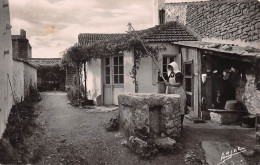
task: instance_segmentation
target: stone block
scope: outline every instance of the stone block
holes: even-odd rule
[[[260,22],[259,22],[255,24],[255,29],[260,29]]]
[[[255,145],[254,147],[254,151],[257,153],[260,153],[260,145]]]
[[[142,140],[139,138],[131,136],[129,139],[129,142],[127,144],[130,150],[134,152],[136,154],[142,157],[150,156],[152,153],[152,151],[150,147],[149,147],[147,142]]]
[[[240,113],[224,112],[210,112],[210,116],[211,120],[217,123],[222,124],[228,124],[236,122],[242,119],[242,114]]]
[[[251,30],[251,28],[249,27],[247,27],[243,29],[243,32],[247,32]]]
[[[123,95],[119,95],[118,99],[119,103],[119,128],[124,131],[127,136],[135,136],[135,132],[142,132],[149,135],[159,135],[163,133],[169,136],[179,136],[180,134],[181,121],[180,118],[180,96],[172,94],[127,94]]]
[[[256,140],[258,143],[259,145],[260,143],[260,131],[259,131],[257,132],[256,133]]]
[[[154,140],[154,142],[156,146],[159,150],[170,150],[174,149],[176,142],[174,139],[167,137],[163,137],[165,138],[158,138]]]

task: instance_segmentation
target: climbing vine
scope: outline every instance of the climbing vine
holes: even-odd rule
[[[81,68],[82,64],[89,61],[93,59],[101,58],[115,55],[124,52],[133,52],[133,66],[131,70],[131,76],[135,85],[135,92],[138,92],[138,83],[136,77],[139,67],[141,59],[145,57],[152,56],[153,59],[158,59],[158,53],[161,51],[167,49],[163,46],[151,46],[147,43],[145,39],[163,30],[173,26],[174,22],[169,22],[162,25],[157,26],[148,29],[135,32],[131,32],[113,37],[114,38],[107,39],[100,41],[95,42],[89,45],[81,45],[77,44],[67,49],[65,54],[62,60],[62,66],[73,66],[77,68]],[[144,41],[140,42],[140,37]]]

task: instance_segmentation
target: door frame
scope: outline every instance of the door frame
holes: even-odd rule
[[[190,107],[190,112],[194,112],[194,64],[193,60],[188,60],[190,61],[184,61],[182,66],[183,74],[183,85],[186,96],[189,95],[191,96],[191,106],[187,106],[186,104],[187,108]],[[191,90],[190,92],[186,91],[186,79],[191,79]],[[187,64],[191,64],[191,75],[186,75],[185,70],[186,72],[185,68],[186,63]]]
[[[120,88],[124,88],[124,81],[123,84],[117,83],[119,84],[114,84],[114,57],[118,57],[122,56],[123,58],[123,82],[124,80],[124,58],[123,54],[118,54],[120,55],[115,55],[107,57],[103,58],[101,61],[102,66],[101,72],[102,76],[101,80],[102,96],[102,101],[103,105],[115,105],[114,102],[114,95],[115,91],[113,90],[117,87]],[[109,59],[110,71],[110,84],[106,84],[106,74],[105,70],[106,64],[106,60],[107,58]],[[110,94],[111,100],[111,104],[105,104],[105,89],[106,87],[110,87],[110,91],[111,95]],[[119,78],[118,76],[118,80],[119,82]]]

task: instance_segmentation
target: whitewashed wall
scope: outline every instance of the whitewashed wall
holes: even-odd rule
[[[12,99],[11,90],[7,74],[9,74],[9,76],[12,82],[12,46],[11,37],[10,18],[9,5],[8,0],[1,0],[0,3],[0,78],[0,129],[0,139],[6,127],[6,125],[8,118],[12,105]]]
[[[131,75],[130,73],[133,65],[133,60],[132,53],[130,52],[124,52],[124,93],[135,93],[135,86],[133,82],[133,78],[132,80]]]
[[[30,84],[33,85],[37,85],[37,69],[26,63],[24,63],[24,96],[27,97],[29,96],[29,90]]]
[[[18,101],[20,101],[24,99],[24,66],[23,62],[17,61],[14,60],[13,63],[13,88],[15,95],[15,99]],[[14,105],[14,102],[13,103]]]
[[[95,59],[97,60],[92,59],[91,61],[87,63],[87,84],[88,98],[93,100],[96,101],[96,97],[97,97],[102,94],[101,93],[101,60],[99,59]]]
[[[148,58],[143,58],[141,61],[139,70],[137,72],[137,78],[139,90],[138,93],[157,93],[157,89],[158,89],[157,85],[158,75],[158,70],[156,66],[152,60],[151,57],[146,57]],[[157,66],[161,68],[159,69],[162,69],[162,56],[165,55],[177,55],[177,62],[179,64],[180,70],[181,68],[181,58],[178,57],[179,55],[179,51],[178,46],[167,43],[163,43],[163,44],[166,48],[166,50],[159,53],[158,58]],[[152,43],[154,44],[149,44],[152,46],[162,45],[162,43]]]

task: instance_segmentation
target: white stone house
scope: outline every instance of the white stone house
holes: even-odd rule
[[[94,59],[87,63],[87,87],[88,95],[89,99],[92,99],[98,103],[96,104],[113,105],[118,105],[118,95],[125,93],[135,93],[135,89],[136,87],[130,74],[131,70],[133,66],[133,56],[132,52],[125,52],[112,56],[94,60]],[[166,72],[166,67],[170,62],[175,61],[180,64],[181,60],[180,53],[178,46],[171,44],[171,42],[180,41],[194,41],[197,39],[195,37],[186,31],[183,27],[176,23],[174,23],[173,26],[145,39],[151,46],[164,45],[166,48],[166,50],[159,53],[158,57],[157,66],[159,66],[161,71]],[[141,60],[139,68],[137,71],[137,75],[138,93],[156,93],[158,88],[157,81],[158,83],[158,69],[150,56],[142,59]],[[79,40],[79,44],[87,44],[106,39],[111,38],[121,34],[93,34],[83,33],[78,36]]]

